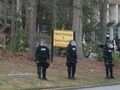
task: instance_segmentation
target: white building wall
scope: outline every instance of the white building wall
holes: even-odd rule
[[[110,4],[109,7],[109,22],[115,22],[116,25],[118,22],[118,4]],[[110,39],[113,40],[114,36],[114,32],[117,32],[112,30],[114,30],[114,27],[110,27],[109,31],[110,29]]]
[[[109,3],[107,6],[107,13],[106,18],[108,24],[109,21]]]
[[[120,5],[118,5],[118,22],[120,22]]]
[[[120,5],[118,5],[118,22],[120,22]],[[120,26],[118,29],[118,39],[120,39]]]
[[[118,29],[118,39],[120,39],[120,26]]]
[[[113,22],[113,21],[117,23],[118,21],[118,5],[116,4],[111,4],[113,5],[109,5],[109,21],[112,22]]]

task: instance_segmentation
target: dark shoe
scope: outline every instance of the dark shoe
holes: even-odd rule
[[[106,79],[110,79],[110,77],[106,77]]]
[[[73,77],[72,76],[72,80],[75,80],[77,78]]]
[[[109,78],[111,79],[115,79],[113,75],[112,77]]]
[[[39,75],[38,79],[42,79]]]
[[[71,77],[68,77],[68,79],[71,79]]]
[[[43,80],[49,80],[47,78],[43,78]]]

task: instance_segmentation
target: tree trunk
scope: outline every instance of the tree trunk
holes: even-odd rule
[[[108,0],[99,0],[100,4],[100,42],[103,43],[105,42],[105,38],[106,34],[105,36],[106,26],[106,18],[107,10],[107,6]]]
[[[5,28],[7,24],[7,17],[8,5],[8,0],[4,0],[4,24]]]
[[[11,51],[14,52],[16,48],[16,0],[12,0],[12,18],[11,22],[12,20],[11,29]]]
[[[83,54],[82,41],[82,14],[83,14],[82,10],[83,0],[73,0],[73,31],[75,31],[75,38],[77,46],[77,55],[78,59],[82,59],[83,58]]]
[[[30,2],[26,0],[24,0],[23,3],[24,3],[25,11],[25,30],[28,30],[29,22],[29,18],[30,14],[29,16],[30,11],[28,10],[29,4]]]
[[[36,16],[37,4],[37,0],[28,0],[30,1],[29,14],[29,29],[28,27],[29,31],[29,54],[31,59],[34,59],[35,49],[35,41],[36,27]]]
[[[22,1],[24,0],[17,0],[17,6],[16,4],[17,8],[17,15],[18,15],[17,19],[20,24],[20,28],[23,29],[22,26]]]
[[[56,5],[58,0],[54,0],[51,2],[53,2],[52,11],[53,9],[52,15],[53,13],[53,29],[57,29],[57,6]]]
[[[17,11],[18,15],[21,15],[21,5],[22,7],[21,3],[22,5],[22,0],[17,0]]]

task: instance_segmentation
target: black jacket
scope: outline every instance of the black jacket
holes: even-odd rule
[[[112,58],[113,60],[112,56],[112,52],[114,49],[115,48],[110,48],[109,49],[108,44],[112,42],[109,41],[106,41],[104,48],[103,54],[105,63],[105,65],[107,65],[111,66],[112,64]]]
[[[48,60],[47,59],[51,58],[50,57],[49,50],[46,46],[41,46],[39,45],[36,50],[35,54],[35,58],[36,60],[41,62],[44,63]]]
[[[67,63],[77,63],[77,57],[76,46],[71,46],[70,43],[67,47]]]

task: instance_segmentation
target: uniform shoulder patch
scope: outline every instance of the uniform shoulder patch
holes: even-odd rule
[[[72,48],[72,50],[76,50],[76,48]]]
[[[46,51],[46,48],[41,48],[41,51]]]

